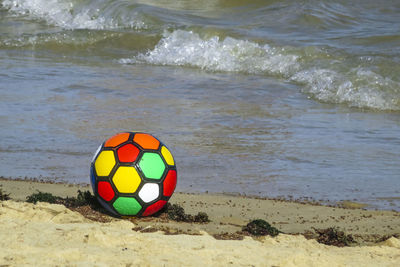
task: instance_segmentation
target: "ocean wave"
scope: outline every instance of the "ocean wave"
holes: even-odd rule
[[[388,78],[385,78],[375,72],[361,68],[354,68],[346,75],[332,70],[315,68],[302,71],[297,73],[290,78],[293,81],[304,84],[303,91],[321,101],[332,103],[344,103],[354,107],[365,108],[370,108],[380,110],[400,110],[400,84]]]
[[[61,49],[67,46],[71,46],[76,47],[82,46],[86,47],[111,38],[117,34],[94,34],[88,37],[86,34],[80,34],[69,32],[59,32],[50,34],[46,33],[42,34],[27,35],[10,38],[3,38],[0,42],[0,48],[21,47],[29,47],[46,46],[48,49],[50,45],[54,47],[54,48]]]
[[[165,32],[163,37],[154,49],[144,54],[140,54],[132,59],[121,59],[120,63],[138,63],[142,62],[159,65],[163,65],[190,66],[197,67],[210,71],[244,72],[257,74],[266,72],[285,76],[299,68],[297,61],[298,56],[294,55],[286,55],[282,53],[284,49],[273,48],[267,45],[262,46],[253,42],[235,39],[228,37],[221,41],[217,35],[205,40],[192,31],[176,30],[171,33]]]
[[[122,28],[145,29],[146,25],[140,18],[139,14],[134,11],[134,4],[124,1],[96,0],[86,0],[82,1],[76,0],[2,0],[2,6],[17,15],[26,16],[36,19],[45,20],[48,24],[68,29],[111,29]]]
[[[202,38],[198,33],[182,30],[176,30],[172,32],[166,32],[157,45],[146,53],[141,53],[132,58],[123,58],[118,61],[123,64],[131,64],[144,63],[158,65],[165,65],[197,67],[209,71],[240,72],[250,74],[268,75],[284,79],[301,85],[303,92],[323,102],[348,104],[349,106],[382,110],[400,110],[400,82],[383,76],[365,67],[358,66],[354,67],[348,66],[343,57],[336,58],[332,55],[322,55],[318,50],[314,51],[309,48],[290,49],[283,47],[275,47],[267,44],[261,45],[254,42],[228,37],[222,40],[217,35],[210,38]],[[334,65],[340,65],[340,68],[335,68]]]

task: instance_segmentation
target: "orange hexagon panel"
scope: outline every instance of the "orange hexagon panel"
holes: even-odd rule
[[[127,141],[130,135],[130,133],[120,133],[110,138],[106,141],[104,146],[107,147],[115,147]]]
[[[160,143],[157,139],[152,136],[148,134],[142,133],[136,133],[134,137],[133,141],[140,145],[143,149],[154,149],[154,150],[158,149]]]

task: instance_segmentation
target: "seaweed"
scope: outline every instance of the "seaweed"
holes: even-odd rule
[[[52,195],[51,193],[47,193],[39,191],[30,195],[26,199],[26,201],[32,203],[36,204],[38,202],[45,202],[53,204],[59,204],[63,205],[69,209],[77,211],[86,217],[92,219],[100,221],[104,221],[106,219],[101,215],[96,212],[104,213],[109,214],[100,204],[94,195],[92,195],[90,191],[82,191],[78,190],[77,197],[68,197],[64,198]],[[160,211],[155,215],[165,214],[169,219],[180,222],[185,222],[206,223],[210,221],[207,213],[203,212],[198,212],[198,214],[193,216],[185,213],[184,208],[176,204],[172,204],[172,205],[168,203],[165,208]]]
[[[99,205],[95,197],[89,191],[85,191],[83,192],[79,190],[78,191],[77,197],[70,197],[64,198],[56,196],[50,193],[44,192],[39,191],[28,196],[27,195],[26,201],[32,203],[36,204],[38,202],[45,202],[55,204],[61,204],[69,208],[73,208],[88,205],[92,207],[95,206],[99,206]]]
[[[188,220],[188,216],[185,212],[183,207],[182,207],[177,204],[169,204],[168,202],[166,211],[169,219],[177,221],[186,221]]]
[[[281,233],[278,229],[270,225],[269,223],[262,219],[257,219],[250,222],[244,227],[243,226],[243,231],[245,231],[255,236],[260,236],[269,235],[273,237],[279,235],[277,234]]]
[[[0,187],[0,201],[2,201],[9,200],[10,198],[10,194],[8,194],[2,191],[1,184]]]
[[[64,198],[52,195],[51,193],[38,192],[28,196],[26,201],[32,203],[36,204],[38,202],[46,202],[54,204],[60,204],[74,211],[77,211],[85,217],[92,220],[102,222],[109,222],[111,218],[109,218],[103,214],[109,214],[99,203],[94,195],[92,195],[90,191],[83,191],[77,190],[77,197],[70,197]]]
[[[198,214],[194,216],[194,222],[201,223],[205,223],[210,222],[209,218],[207,213],[203,212],[198,212]]]
[[[75,197],[69,198],[69,197],[60,199],[61,203],[58,203],[64,205],[69,208],[74,208],[88,205],[92,208],[97,209],[101,208],[101,207],[96,198],[94,195],[92,195],[90,191],[84,191],[78,190],[77,193],[78,193],[76,199]]]
[[[214,234],[213,237],[218,240],[242,240],[244,239],[244,235],[240,232],[232,233],[225,232],[223,233]]]
[[[27,202],[36,204],[38,202],[45,202],[54,204],[61,198],[55,196],[50,193],[46,193],[39,191],[36,193],[34,193],[28,196],[27,196],[26,200]]]
[[[320,243],[327,245],[337,246],[340,247],[349,246],[353,243],[355,243],[355,242],[352,235],[348,235],[338,229],[339,228],[333,227],[329,227],[331,228],[323,229],[317,229],[313,228],[318,235],[317,240]]]
[[[184,222],[188,222],[205,223],[210,222],[209,218],[207,213],[203,212],[198,212],[198,214],[194,216],[189,214],[185,214],[184,208],[177,204],[172,204],[168,203],[166,208],[166,212],[168,216],[168,218],[175,221]]]

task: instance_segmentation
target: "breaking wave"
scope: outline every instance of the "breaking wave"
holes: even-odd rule
[[[155,47],[146,53],[141,53],[132,58],[123,58],[118,61],[123,64],[130,64],[143,63],[159,65],[185,66],[196,67],[209,71],[236,72],[274,76],[293,82],[301,84],[304,92],[321,101],[332,103],[345,103],[351,106],[363,108],[370,108],[382,110],[400,110],[400,82],[381,75],[371,70],[367,66],[351,66],[344,57],[332,55],[326,56],[326,52],[322,52],[318,49],[304,48],[274,47],[267,44],[263,45],[248,41],[228,37],[222,40],[217,35],[210,38],[203,38],[198,34],[191,31],[177,30],[171,32],[165,32],[163,37]],[[340,68],[334,67],[340,64]]]
[[[0,48],[16,48],[48,49],[67,53],[71,50],[80,52],[85,56],[89,48],[100,55],[121,58],[121,54],[132,53],[133,57],[120,59],[119,63],[128,64],[144,63],[157,65],[188,66],[210,71],[236,72],[270,76],[300,85],[302,91],[309,96],[324,102],[333,103],[342,103],[356,107],[383,110],[400,110],[400,82],[398,74],[400,70],[397,52],[398,34],[389,30],[369,36],[364,28],[358,29],[356,25],[368,25],[377,21],[386,29],[385,22],[380,20],[382,14],[369,13],[364,24],[362,19],[354,15],[352,7],[342,4],[328,4],[310,0],[302,11],[304,16],[294,16],[291,12],[276,13],[274,8],[283,8],[283,1],[253,1],[247,6],[240,2],[203,0],[198,2],[188,1],[160,1],[146,0],[136,1],[114,0],[0,0],[0,15],[4,15],[0,38]],[[364,50],[357,55],[349,49],[333,48],[315,41],[312,36],[307,46],[296,45],[286,46],[273,44],[267,37],[275,31],[267,31],[257,42],[245,39],[252,39],[252,30],[245,34],[236,28],[236,22],[230,21],[231,26],[223,28],[230,18],[227,13],[243,11],[241,18],[242,27],[247,28],[256,23],[248,14],[257,13],[261,22],[269,18],[265,16],[267,9],[269,16],[288,14],[291,20],[285,17],[283,25],[303,25],[305,30],[314,25],[321,40],[332,43],[334,39],[343,38],[342,45],[347,43],[348,34],[353,35],[353,31],[359,34],[350,42],[363,44],[355,47],[363,49],[377,43],[378,48]],[[327,38],[335,27],[343,28],[343,34]],[[15,16],[18,23],[7,23],[10,16]],[[382,11],[385,16],[394,16],[395,11]],[[292,11],[300,8],[299,4],[294,4],[289,7]],[[258,25],[262,29],[272,23],[269,19],[265,25]],[[384,54],[368,55],[375,50]],[[297,34],[286,38],[301,39]],[[208,29],[212,28],[213,33],[203,34]],[[298,28],[299,34],[304,34],[303,28]],[[372,60],[365,60],[361,57],[367,57]],[[185,10],[182,14],[176,10]]]
[[[2,0],[2,6],[15,14],[22,16],[27,16],[36,19],[45,20],[48,24],[68,29],[105,29],[128,28],[140,29],[147,28],[145,24],[139,17],[138,13],[134,11],[135,4],[125,1],[95,0],[8,0]]]

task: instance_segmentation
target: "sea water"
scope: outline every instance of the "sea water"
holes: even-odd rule
[[[264,197],[307,198],[329,202],[347,200],[365,203],[371,208],[400,210],[400,1],[344,0],[308,0],[300,1],[278,0],[197,0],[0,0],[0,176],[15,178],[37,178],[74,183],[88,183],[91,157],[103,140],[121,131],[140,131],[152,133],[167,145],[175,157],[179,178],[177,190],[187,192],[237,193]]]

